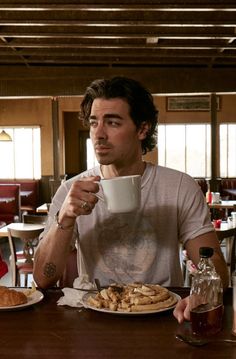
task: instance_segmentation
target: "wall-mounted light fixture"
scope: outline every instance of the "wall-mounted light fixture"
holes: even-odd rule
[[[6,134],[5,130],[2,130],[0,134],[0,141],[12,141],[12,140],[11,136],[7,133]]]

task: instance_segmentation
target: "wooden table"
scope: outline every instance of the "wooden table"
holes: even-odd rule
[[[13,197],[0,197],[0,203],[7,203],[12,202],[16,199]]]
[[[236,345],[223,343],[211,344],[198,348],[189,346],[175,339],[175,333],[188,331],[190,324],[179,325],[173,316],[171,311],[149,315],[130,316],[106,314],[86,309],[82,309],[59,306],[55,303],[61,295],[60,289],[52,289],[45,292],[45,297],[43,301],[33,306],[21,311],[0,312],[0,350],[1,358],[22,358],[26,359],[39,358],[114,359],[157,359],[177,359],[212,358],[216,359],[229,358],[236,358]],[[232,307],[231,302],[232,290],[228,289],[225,295],[224,329],[213,338],[230,338],[232,325]],[[173,288],[172,290],[184,297],[188,294],[188,288]]]
[[[33,191],[20,191],[20,194],[21,198],[24,197],[29,197],[32,193],[33,195]]]
[[[220,208],[227,209],[233,209],[236,204],[236,200],[229,200],[227,201],[222,201],[219,203],[210,203],[208,204],[210,208],[215,208],[222,209]]]
[[[0,229],[0,238],[3,237],[7,237],[8,235],[8,233],[7,228],[9,227],[14,229],[27,230],[38,229],[42,229],[46,226],[43,224],[38,224],[20,223],[12,223],[10,224],[5,226],[1,228]]]
[[[228,217],[228,210],[230,209],[234,209],[234,206],[236,206],[236,201],[234,200],[229,200],[227,201],[222,201],[219,203],[209,203],[208,205],[210,209],[214,211],[214,209],[223,210],[224,210],[226,220]]]
[[[225,226],[223,222],[223,225],[221,225],[221,228],[215,228],[216,233],[218,238],[220,242],[225,238],[234,237],[236,234],[236,227],[230,227],[226,224]]]
[[[42,213],[47,214],[49,210],[50,204],[51,203],[45,203],[40,206],[36,208],[36,212],[38,213]]]

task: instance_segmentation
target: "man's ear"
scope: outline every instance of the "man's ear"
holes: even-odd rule
[[[141,140],[145,139],[149,130],[149,124],[146,122],[142,122],[138,131],[139,139]]]

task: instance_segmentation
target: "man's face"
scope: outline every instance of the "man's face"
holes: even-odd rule
[[[141,144],[141,139],[143,139],[142,131],[137,129],[129,113],[129,106],[127,102],[120,98],[108,99],[98,98],[93,101],[90,117],[90,135],[98,162],[104,165],[114,164],[118,167],[126,166],[140,159],[142,153]]]

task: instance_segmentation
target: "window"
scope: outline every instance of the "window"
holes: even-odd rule
[[[210,137],[211,133],[209,124],[193,124],[189,125],[185,124],[166,124],[168,125],[158,124],[158,161],[159,165],[176,169],[185,172],[194,177],[211,177],[211,152]]]
[[[0,178],[15,179],[27,178],[38,179],[41,177],[41,168],[40,127],[22,127],[8,128],[4,127],[4,129],[12,138],[12,142],[0,142]]]
[[[220,176],[228,178],[232,177],[236,177],[236,124],[221,124],[220,127]]]
[[[210,142],[211,130],[210,124],[166,124],[168,125],[158,124],[158,162],[160,165],[176,169],[187,173],[193,177],[198,178],[211,178],[211,146]],[[236,177],[236,124],[220,124],[220,177],[225,178]],[[89,138],[87,141],[87,168],[90,168],[98,164],[95,157],[93,147]]]
[[[88,137],[86,141],[87,153],[87,169],[89,169],[94,167],[98,165],[98,162],[95,155],[94,150],[91,139],[89,138]]]
[[[87,169],[88,169],[92,168],[98,164],[94,151],[94,150],[91,139],[89,138],[87,138],[86,142],[87,158]]]

